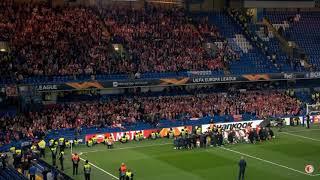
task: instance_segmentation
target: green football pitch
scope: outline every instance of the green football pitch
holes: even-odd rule
[[[182,179],[191,180],[236,180],[238,175],[238,162],[241,156],[245,157],[247,164],[245,179],[254,180],[320,180],[320,130],[317,126],[309,130],[301,127],[286,127],[281,133],[275,130],[276,138],[274,140],[256,144],[242,144],[228,145],[218,148],[219,147],[202,148],[190,150],[177,150],[173,149],[173,141],[168,139],[148,140],[140,142],[130,142],[126,144],[115,144],[114,149],[108,150],[105,145],[100,144],[90,148],[83,145],[73,148],[73,152],[80,153],[83,160],[87,158],[92,165],[91,180],[107,180],[118,179],[118,170],[122,162],[126,163],[127,167],[134,173],[134,179],[143,180],[178,180]],[[65,172],[76,180],[84,179],[83,170],[83,166],[84,162],[82,160],[79,169],[79,175],[72,177],[72,167],[70,153],[66,153],[65,168]],[[315,169],[314,173],[310,174],[305,173],[305,166],[309,164],[313,165]],[[51,158],[48,153],[46,160],[51,164]]]

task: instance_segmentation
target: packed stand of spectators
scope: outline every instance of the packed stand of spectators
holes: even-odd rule
[[[30,17],[32,8],[33,5],[27,3],[18,5],[14,4],[13,0],[1,0],[0,3],[0,41],[8,41],[13,37],[15,33],[23,29],[23,23]]]
[[[5,73],[9,77],[15,76],[19,81],[26,77],[33,76],[96,74],[160,72],[170,71],[174,72],[186,70],[222,70],[227,66],[226,61],[237,57],[221,36],[217,28],[206,21],[196,22],[187,16],[182,9],[175,9],[167,10],[147,5],[143,10],[138,10],[119,8],[99,9],[84,7],[74,7],[52,8],[45,4],[30,3],[26,4],[14,4],[12,0],[0,1],[0,38],[10,43],[10,55],[14,58],[10,61],[1,61],[1,67],[12,73]],[[208,40],[212,42],[221,41],[223,45],[214,53],[209,52],[205,45]],[[121,56],[113,52],[110,40],[114,43],[121,43],[127,55]]]
[[[140,97],[136,96],[131,98],[111,98],[105,102],[90,102],[74,103],[50,106],[39,112],[29,112],[23,115],[12,118],[6,117],[1,117],[0,120],[1,133],[5,142],[13,138],[18,139],[24,136],[34,136],[52,129],[87,127],[122,127],[139,122],[143,122],[156,125],[161,119],[174,120],[184,120],[188,118],[199,118],[208,116],[225,115],[239,115],[247,113],[259,118],[292,115],[298,115],[300,112],[300,103],[295,99],[280,92],[272,91],[263,92],[259,91],[251,91],[253,92],[234,93],[200,94],[196,95],[176,96],[150,97]]]
[[[207,52],[205,47],[204,40],[200,35],[209,33],[214,38],[220,38],[217,29],[209,27],[201,27],[200,30],[195,26],[182,9],[176,9],[166,10],[157,8],[147,5],[144,9],[140,10],[118,8],[108,9],[104,9],[102,13],[105,18],[105,23],[112,34],[114,43],[124,44],[128,51],[129,57],[128,64],[122,67],[125,70],[143,72],[156,72],[192,70],[212,70],[223,69],[225,65],[222,59],[223,53],[221,52],[213,55]]]
[[[94,74],[97,72],[108,72],[112,67],[108,66],[109,58],[107,47],[108,47],[108,38],[107,34],[103,29],[103,25],[98,16],[91,9],[78,7],[66,7],[62,9],[54,9],[44,6],[40,6],[32,9],[32,16],[24,25],[23,30],[18,32],[12,40],[12,44],[15,49],[14,50],[18,55],[21,62],[17,66],[19,72],[29,75],[66,75],[89,74]]]
[[[44,4],[22,4],[16,5],[9,1],[0,2],[0,6],[5,6],[5,8],[0,8],[0,36],[6,38],[10,45],[11,53],[14,57],[12,61],[5,61],[1,60],[1,67],[8,70],[3,72],[16,72],[15,76],[21,79],[25,76],[50,75],[74,75],[83,74],[112,73],[117,72],[115,68],[111,67],[115,60],[109,52],[109,36],[107,32],[104,28],[103,23],[95,11],[89,8],[77,7],[51,8]]]

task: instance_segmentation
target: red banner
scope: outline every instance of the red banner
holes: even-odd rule
[[[133,140],[136,134],[136,133],[140,132],[140,130],[136,130],[138,131],[131,131],[119,132],[96,134],[90,134],[85,136],[85,140],[86,142],[91,138],[96,137],[97,139],[97,143],[99,143],[103,142],[105,138],[109,138],[110,136],[115,140],[113,141],[118,141],[120,138],[124,136],[124,134],[129,135],[131,141],[132,140]],[[153,132],[160,132],[160,136],[162,137],[167,136],[168,132],[169,132],[170,128],[164,128],[160,129],[155,129],[141,130],[145,138],[148,138],[151,134]],[[192,126],[184,126],[186,127],[180,126],[182,127],[172,127],[173,130],[175,135],[176,136],[180,135],[181,131],[181,129],[185,128],[186,129],[190,132],[192,131]]]
[[[129,135],[131,141],[132,140],[133,140],[136,134],[137,133],[141,131],[127,131],[125,132],[117,132],[101,134],[92,134],[86,135],[85,139],[86,143],[90,138],[95,137],[97,138],[97,143],[99,143],[103,142],[105,138],[109,138],[110,136],[115,140],[113,141],[117,141],[126,134],[127,135]],[[146,130],[141,130],[145,138],[149,137],[152,132],[156,132],[158,130],[156,129],[150,129]]]

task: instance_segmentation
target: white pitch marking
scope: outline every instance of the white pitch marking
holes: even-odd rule
[[[282,132],[280,133],[285,134],[298,137],[311,140],[320,142],[320,139],[316,139],[304,136],[300,135],[298,135],[291,133],[286,132]]]
[[[89,164],[101,171],[115,179],[117,179],[119,178],[109,172],[105,170],[90,162],[89,163]],[[81,158],[79,158],[83,161],[87,161],[85,159]]]
[[[299,130],[287,131],[279,132],[281,133],[286,132],[290,133],[301,132],[307,132],[316,131],[320,131],[320,129],[307,129],[303,130]]]
[[[302,171],[291,168],[277,163],[263,159],[253,156],[252,156],[248,154],[242,153],[238,151],[233,150],[228,148],[223,147],[219,147],[225,150],[239,154],[245,156],[258,160],[271,164],[293,171],[306,175],[311,176],[316,176],[320,175],[320,174],[314,174],[316,175],[306,173]]]

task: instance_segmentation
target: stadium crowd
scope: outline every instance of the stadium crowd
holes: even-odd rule
[[[209,24],[205,18],[194,20],[190,18],[180,9],[166,10],[149,6],[142,10],[122,9],[102,9],[82,7],[73,7],[53,8],[43,4],[30,3],[15,5],[12,0],[0,1],[0,24],[0,38],[9,43],[10,51],[7,55],[12,58],[10,61],[2,57],[0,59],[2,78],[14,76],[20,80],[26,77],[35,76],[98,74],[160,72],[170,71],[174,72],[186,70],[221,70],[226,68],[229,61],[240,57],[228,45],[227,41],[220,35],[217,27]],[[122,56],[116,53],[112,47],[112,43],[121,43],[125,50],[125,55]],[[221,46],[212,49],[205,46],[207,42],[213,43],[220,42]]]
[[[208,116],[235,115],[249,114],[259,118],[290,115],[298,115],[300,112],[300,104],[296,99],[276,91],[253,91],[251,92],[235,93],[223,94],[225,93],[209,94],[204,94],[181,96],[147,97],[138,97],[114,99],[109,99],[108,102],[91,102],[73,103],[49,106],[39,112],[28,112],[23,115],[12,117],[5,116],[0,118],[1,142],[9,142],[13,139],[17,140],[22,138],[38,136],[51,129],[90,127],[119,127],[123,128],[127,125],[133,124],[137,122],[143,122],[157,125],[161,119],[174,120],[183,120],[191,118],[200,118]]]
[[[109,28],[111,33],[114,37],[114,41],[118,43],[127,44],[129,51],[130,59],[133,63],[130,67],[135,67],[140,72],[157,72],[172,71],[195,70],[210,70],[221,69],[224,67],[223,56],[223,51],[213,54],[206,50],[203,43],[205,42],[202,35],[208,35],[217,41],[221,39],[216,27],[208,25],[196,27],[181,9],[165,10],[147,6],[144,10],[127,10],[121,9],[103,10],[106,24]]]

